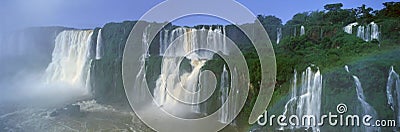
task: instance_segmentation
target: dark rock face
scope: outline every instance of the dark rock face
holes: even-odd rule
[[[92,91],[94,94],[95,99],[99,102],[110,104],[113,103],[126,104],[128,103],[125,94],[124,88],[122,82],[122,61],[123,51],[129,34],[133,27],[136,22],[125,22],[121,23],[110,23],[105,25],[102,29],[103,51],[103,55],[102,59],[98,60],[93,60],[92,65],[91,79],[91,83]],[[92,37],[92,47],[95,47],[98,34],[99,29],[95,29],[95,31]],[[91,49],[97,49],[93,48]]]

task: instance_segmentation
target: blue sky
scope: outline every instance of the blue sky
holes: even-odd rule
[[[149,9],[163,1],[164,0],[2,0],[0,3],[0,30],[11,27],[42,26],[62,26],[80,28],[87,28],[100,27],[109,22],[119,22],[127,20],[137,20]],[[387,0],[375,0],[237,0],[242,4],[251,10],[255,14],[274,15],[280,18],[285,22],[293,17],[293,15],[300,12],[322,10],[324,5],[330,3],[335,3],[340,2],[344,4],[344,8],[354,8],[364,4],[375,9],[379,9],[383,8],[382,3]],[[198,17],[191,16],[193,17],[185,17],[174,22],[174,24],[181,25],[214,24],[226,24],[226,22],[215,18],[205,17],[204,16]],[[204,8],[206,8],[209,3],[204,3]],[[221,5],[221,9],[223,9],[223,5]]]

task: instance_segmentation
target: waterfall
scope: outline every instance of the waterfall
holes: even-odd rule
[[[229,83],[228,76],[228,72],[225,65],[224,64],[223,71],[221,74],[220,89],[220,94],[221,94],[220,98],[221,104],[224,104],[226,100],[227,101],[229,93],[229,86],[228,81]],[[222,109],[221,115],[220,113],[219,121],[222,123],[228,123],[229,119],[228,117],[229,111],[229,107],[220,108]],[[226,104],[229,105],[229,104],[230,103]]]
[[[282,37],[282,29],[281,28],[277,28],[277,37],[276,42],[278,45]]]
[[[359,25],[357,29],[357,36],[365,41],[370,41],[374,39],[378,40],[379,42],[379,37],[380,33],[379,31],[379,27],[375,22],[371,22],[370,24],[363,26],[365,25]],[[351,34],[352,32],[352,27],[358,25],[358,23],[352,23],[344,27],[344,31],[347,33]]]
[[[352,76],[354,80],[356,86],[357,98],[360,103],[361,108],[357,108],[359,114],[364,115],[369,115],[375,118],[370,122],[376,122],[373,120],[376,120],[378,118],[376,110],[368,103],[366,101],[366,97],[365,97],[363,88],[361,83],[358,77],[354,75]],[[359,127],[355,127],[354,126],[353,131],[372,131],[370,132],[380,131],[380,128],[378,127],[370,127],[362,125]],[[351,73],[348,71],[348,67],[346,64],[345,68],[348,73]]]
[[[344,67],[347,73],[348,72],[349,74],[350,70],[349,72],[349,68],[346,64],[345,67]]]
[[[293,34],[295,38],[297,34],[296,27],[294,29],[294,34]]]
[[[297,98],[297,72],[295,69],[294,73],[292,85],[291,90],[290,98],[286,104],[285,104],[283,113],[281,114],[286,116],[289,117],[292,115],[295,115],[296,109],[295,107],[296,103],[295,105]],[[280,127],[278,130],[282,131],[286,129],[284,127]],[[289,129],[294,129],[294,127],[293,126],[289,126],[288,130]]]
[[[355,23],[352,23],[344,27],[343,29],[346,33],[351,34],[354,32],[352,30],[353,28],[355,26],[359,24],[357,22],[353,22]]]
[[[95,59],[98,60],[100,60],[102,57],[102,43],[103,45],[102,38],[102,29],[99,29],[97,38],[96,47],[96,55]]]
[[[55,46],[54,50],[52,54],[52,61],[48,66],[45,72],[45,79],[48,84],[53,83],[61,83],[70,85],[79,88],[84,88],[84,92],[89,92],[90,88],[89,86],[90,76],[90,65],[91,67],[90,48],[91,38],[93,31],[91,30],[80,31],[76,30],[72,30],[68,31],[64,31],[58,34],[55,41]]]
[[[142,41],[143,47],[144,48],[146,48],[142,50],[146,51],[145,54],[144,58],[145,57],[146,58],[150,57],[150,55],[148,47],[150,46],[151,42],[150,37],[149,39],[150,34],[149,32],[149,28],[151,28],[151,27],[149,24],[145,29],[143,33]]]
[[[305,33],[305,29],[303,25],[301,27],[300,35],[304,35]]]
[[[364,26],[360,26],[362,25],[358,26],[357,33],[357,37],[361,38],[361,39],[365,40],[365,37]]]
[[[395,118],[397,122],[396,126],[397,125],[400,125],[399,120],[400,122],[400,95],[400,79],[399,74],[398,74],[394,71],[394,67],[392,66],[390,69],[389,73],[388,80],[386,88],[388,104],[390,107],[395,113]],[[396,98],[393,97],[396,96]]]
[[[211,26],[208,30],[203,27],[202,29],[189,28],[181,27],[174,29],[170,31],[166,30],[161,31],[160,44],[160,56],[177,57],[181,57],[192,51],[193,49],[201,47],[203,48],[208,47],[213,47],[224,54],[227,55],[229,51],[227,50],[226,41],[226,35],[222,36],[218,34],[225,34],[225,28],[218,27],[213,30]],[[211,52],[206,52],[196,51],[196,54],[191,54],[185,57],[191,58],[195,58],[202,57],[199,59],[211,59],[213,55]],[[181,43],[186,44],[182,47],[176,46],[169,46],[173,43]],[[175,51],[165,54],[167,48],[171,48],[170,50]],[[178,37],[183,37],[182,39],[178,39]]]
[[[31,51],[32,53],[32,49],[35,48],[30,42],[27,37],[28,37],[25,32],[21,31],[19,32],[15,32],[2,36],[0,36],[0,39],[4,39],[2,40],[0,40],[0,58],[3,57],[10,57],[23,56],[28,55]]]
[[[372,22],[370,23],[371,29],[371,39],[370,37],[371,40],[375,39],[379,40],[379,34],[380,34],[378,25],[376,23]]]
[[[320,121],[321,104],[322,82],[322,76],[320,73],[319,69],[315,72],[312,71],[311,67],[308,67],[305,72],[302,73],[301,83],[300,87],[297,87],[297,73],[295,70],[294,75],[293,83],[292,85],[290,98],[288,102],[286,103],[283,115],[286,115],[288,117],[295,114],[299,117],[304,117],[302,116],[307,115],[314,116],[316,120],[314,121],[317,121],[313,123],[316,123]],[[314,131],[319,131],[319,129],[318,125],[310,124],[312,125],[300,126],[296,126],[298,130],[299,129],[303,127],[310,128]],[[294,129],[293,126],[292,127],[286,128],[279,128],[279,130],[290,129]]]
[[[361,109],[358,109],[360,114],[365,115],[370,115],[376,119],[377,118],[377,114],[376,110],[365,101],[366,99],[364,95],[363,89],[360,81],[358,77],[354,75],[353,74],[353,78],[355,82],[356,86],[357,98],[358,100],[361,104]],[[355,127],[354,130],[355,131],[369,131],[373,132],[375,131],[379,131],[379,127],[370,127],[370,128],[366,126],[362,126],[359,128]],[[376,121],[372,121],[370,122],[374,122]],[[374,120],[373,118],[372,120]]]
[[[206,50],[199,50],[193,51],[197,48],[213,48],[217,50],[216,52],[221,52],[224,54],[228,54],[228,50],[226,44],[226,37],[221,35],[221,34],[225,33],[225,29],[220,27],[214,29],[210,28],[206,30],[204,26],[200,29],[181,27],[170,30],[164,30],[160,32],[160,56],[164,56],[161,67],[161,73],[156,82],[156,86],[153,93],[154,94],[155,102],[161,107],[174,110],[187,108],[189,110],[193,113],[201,114],[201,110],[200,105],[196,103],[200,100],[200,96],[196,96],[182,95],[183,92],[180,86],[191,92],[197,91],[201,87],[199,84],[199,78],[201,69],[208,60],[212,59],[214,53]],[[189,100],[191,100],[191,104],[183,105],[178,102],[167,94],[167,88],[169,92]],[[190,63],[191,68],[182,70],[185,73],[179,73],[180,62],[182,58],[186,58]],[[146,38],[145,34],[142,38]],[[149,43],[143,42],[147,44]]]

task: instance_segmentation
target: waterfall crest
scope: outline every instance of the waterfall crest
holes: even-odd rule
[[[180,27],[172,30],[165,30],[161,31],[160,36],[160,56],[177,57],[181,57],[185,56],[189,59],[194,58],[205,59],[209,60],[212,59],[212,52],[205,52],[197,51],[193,54],[185,55],[192,51],[196,48],[204,48],[211,47],[217,51],[215,52],[221,52],[226,55],[229,54],[226,44],[226,36],[221,34],[225,34],[225,27],[218,27],[213,30],[211,26],[208,30],[204,27],[200,29]],[[182,46],[170,46],[174,43],[185,44]],[[166,53],[168,47],[171,52]]]

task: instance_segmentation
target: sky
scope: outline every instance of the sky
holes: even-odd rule
[[[13,27],[40,26],[63,26],[83,29],[88,28],[101,27],[105,24],[111,22],[121,22],[127,20],[137,20],[150,9],[163,1],[164,0],[0,0],[0,30],[4,30]],[[236,0],[240,3],[247,7],[253,14],[273,15],[279,18],[281,18],[284,23],[292,18],[294,14],[308,11],[323,10],[323,6],[330,3],[343,3],[344,8],[353,8],[358,7],[364,4],[375,9],[382,9],[383,7],[382,3],[388,0]],[[214,17],[200,16],[191,16],[182,18],[173,22],[174,24],[191,26],[199,24],[227,24],[227,22]],[[211,3],[204,3],[204,9]],[[220,9],[224,9],[222,3]]]

